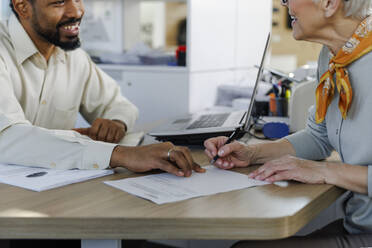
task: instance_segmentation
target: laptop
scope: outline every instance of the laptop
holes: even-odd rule
[[[255,84],[250,103],[248,107],[248,111],[236,111],[225,113],[194,114],[179,119],[173,120],[157,129],[147,134],[156,138],[156,140],[163,141],[170,141],[177,145],[203,145],[204,140],[218,136],[229,136],[238,129],[242,130],[237,138],[241,137],[250,129],[251,115],[253,109],[254,101],[257,92],[258,84],[262,75],[264,62],[270,41],[270,34],[269,32],[267,39],[259,70],[258,70]]]

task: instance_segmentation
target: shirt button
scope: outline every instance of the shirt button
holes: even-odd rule
[[[41,103],[43,105],[45,105],[47,103],[44,99]]]
[[[98,164],[94,164],[93,167],[93,168],[98,169],[99,167],[99,165]]]

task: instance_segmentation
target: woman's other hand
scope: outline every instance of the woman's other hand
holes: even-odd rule
[[[249,177],[258,180],[263,180],[272,183],[277,181],[288,180],[293,180],[298,181],[303,183],[316,184],[322,184],[326,183],[326,176],[327,172],[325,163],[301,159],[290,155],[287,155],[277,159],[267,162],[259,168],[250,174],[249,173]]]

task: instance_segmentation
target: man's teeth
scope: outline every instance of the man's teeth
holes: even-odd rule
[[[296,21],[298,19],[296,17],[291,15],[292,16],[290,16],[292,20]]]
[[[79,28],[79,26],[80,25],[77,24],[73,25],[63,26],[64,29],[69,30],[74,30]]]

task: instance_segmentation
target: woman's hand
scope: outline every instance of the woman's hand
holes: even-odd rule
[[[204,142],[205,150],[206,155],[211,159],[218,154],[220,158],[216,161],[215,166],[216,166],[222,169],[230,169],[234,167],[245,167],[251,164],[253,160],[254,154],[255,149],[246,146],[246,145],[236,141],[230,144],[224,145],[228,138],[226,137],[218,137],[209,139]]]
[[[293,156],[287,155],[277,159],[267,162],[259,168],[250,174],[249,173],[249,177],[258,180],[263,180],[271,183],[274,182],[284,180],[293,180],[305,183],[314,184],[322,184],[326,183],[326,175],[327,169],[325,163],[307,160],[301,159]]]

